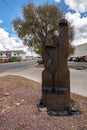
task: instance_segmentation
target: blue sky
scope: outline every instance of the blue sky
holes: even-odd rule
[[[10,0],[0,0],[0,19],[3,21],[1,25],[0,23],[0,27],[4,28],[6,30],[11,34],[12,32],[12,24],[11,24],[14,19],[19,16],[19,18],[22,14],[22,10],[21,12],[22,8],[22,6],[27,4],[28,2],[28,0],[14,0],[16,1]]]
[[[5,49],[5,50],[7,49],[20,48],[24,48],[24,47],[21,40],[18,40],[18,38],[12,27],[12,21],[17,17],[22,17],[22,8],[23,6],[28,4],[30,0],[14,0],[16,1],[10,0],[0,0],[0,50]],[[38,5],[42,5],[46,3],[55,4],[59,6],[64,13],[68,21],[69,20],[71,22],[75,29],[75,34],[76,34],[74,39],[72,43],[73,45],[77,45],[82,44],[86,42],[87,42],[87,0],[83,1],[83,0],[51,0],[31,0],[34,4],[38,6]]]

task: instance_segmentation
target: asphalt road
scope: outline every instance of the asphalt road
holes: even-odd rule
[[[87,62],[78,62],[70,61],[69,60],[68,65],[70,68],[83,69],[87,69]]]
[[[37,62],[35,61],[27,61],[25,62],[20,62],[6,63],[0,64],[0,73],[7,72],[8,71],[12,71],[13,69],[13,72],[15,68],[17,72],[18,71],[21,71],[23,68],[23,70],[32,66]]]
[[[0,64],[0,76],[8,75],[11,74],[16,75],[20,75],[24,77],[28,78],[41,83],[42,81],[42,76],[41,78],[43,68],[36,67],[36,61],[31,61],[27,62],[16,63],[8,64]],[[76,66],[80,66],[80,69],[73,69],[69,68],[70,70],[70,84],[71,92],[73,92],[87,97],[87,69],[83,69],[82,65],[83,66],[85,65],[86,68],[87,66],[87,62],[85,63],[81,63],[83,62],[79,63],[79,61],[77,64],[76,62],[74,63],[70,62],[72,63],[69,63],[69,66],[75,66],[71,68],[75,68]]]
[[[23,70],[31,67],[35,65],[36,63],[35,59],[34,61],[18,62],[10,63],[6,63],[0,64],[0,73],[2,73],[8,71],[12,71],[13,69],[13,72],[15,68],[15,72],[16,70],[17,72],[22,70],[23,68]],[[82,69],[87,68],[87,62],[68,62],[68,66],[71,68],[81,69],[80,68]]]

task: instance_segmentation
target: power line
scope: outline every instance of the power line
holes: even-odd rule
[[[3,2],[13,13],[17,16],[18,16],[15,10],[10,6],[9,5],[7,1],[5,0],[3,0]]]

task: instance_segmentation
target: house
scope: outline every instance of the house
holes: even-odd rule
[[[25,60],[26,58],[26,52],[25,52],[22,50],[12,50],[8,51],[0,51],[0,59],[7,59],[11,57],[21,57],[22,60]]]

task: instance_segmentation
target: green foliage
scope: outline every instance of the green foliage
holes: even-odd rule
[[[43,61],[41,60],[36,62],[40,65],[44,64],[43,63]]]
[[[34,50],[36,53],[41,55],[42,53],[42,45],[40,44],[36,44],[35,48],[34,49]]]
[[[29,46],[27,47],[31,47],[33,46],[36,52],[40,54],[41,54],[42,50],[41,43],[42,43],[45,36],[50,36],[54,35],[54,33],[58,31],[58,21],[63,17],[63,13],[61,12],[60,8],[54,5],[44,4],[46,5],[40,6],[36,6],[33,4],[29,3],[26,7],[25,5],[22,9],[23,11],[23,19],[19,17],[20,18],[16,18],[13,22],[13,26],[19,37],[20,38],[23,40],[24,45]],[[69,26],[69,34],[70,44],[73,39],[74,34],[74,30],[72,26],[71,25],[70,23]]]
[[[74,52],[76,48],[72,45],[70,43],[69,52],[69,56],[74,54]]]
[[[9,58],[9,62],[20,62],[21,61],[21,57],[16,57],[14,56]]]

